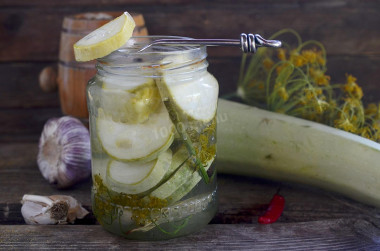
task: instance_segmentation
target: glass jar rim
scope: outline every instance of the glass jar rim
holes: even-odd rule
[[[141,52],[137,52],[146,45],[156,40],[163,39],[193,39],[189,37],[176,36],[156,35],[150,35],[148,36],[134,36],[129,39],[123,46],[106,56],[98,59],[98,61],[106,61],[110,60],[117,54],[128,54],[132,56],[143,55],[166,54],[171,54],[190,53],[196,51],[206,50],[206,45],[166,45],[162,44],[153,46]],[[145,40],[144,42],[140,42],[139,40]],[[164,51],[164,48],[169,50]]]
[[[141,52],[138,52],[141,48],[155,40],[162,39],[192,39],[187,37],[173,36],[136,36],[129,39],[125,45],[105,57],[97,59],[97,66],[98,70],[103,70],[109,73],[124,75],[123,72],[129,75],[141,74],[143,70],[145,74],[155,74],[158,68],[162,71],[170,71],[196,65],[197,70],[207,68],[208,64],[206,60],[207,55],[206,46],[202,45],[173,45],[165,44],[155,45]],[[201,62],[206,62],[203,64],[198,64]]]

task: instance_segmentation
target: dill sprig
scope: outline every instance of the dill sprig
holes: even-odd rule
[[[245,103],[265,109],[318,122],[369,138],[374,141],[380,142],[380,105],[371,103],[364,107],[362,100],[363,92],[354,76],[347,74],[345,83],[331,83],[331,77],[326,74],[327,68],[327,57],[325,47],[319,41],[311,40],[303,42],[299,34],[291,29],[284,29],[274,34],[271,39],[290,34],[296,39],[293,44],[283,43],[284,47],[277,50],[262,48],[253,56],[243,55],[241,65],[236,95],[242,99]]]

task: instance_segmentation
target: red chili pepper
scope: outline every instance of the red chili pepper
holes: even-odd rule
[[[270,203],[268,208],[265,213],[265,214],[259,217],[258,222],[261,224],[270,224],[276,222],[281,215],[284,209],[285,203],[285,198],[278,194],[275,194]]]

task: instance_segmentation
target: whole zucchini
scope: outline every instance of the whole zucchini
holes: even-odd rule
[[[259,177],[274,180],[296,182],[315,186],[342,194],[353,199],[375,206],[380,207],[380,144],[356,135],[324,125],[309,121],[285,115],[230,101],[219,99],[218,111],[217,148],[218,146],[217,164],[218,172]]]

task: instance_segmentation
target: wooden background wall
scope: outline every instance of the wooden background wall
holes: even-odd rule
[[[261,0],[211,0],[207,1],[195,0],[103,0],[99,1],[83,0],[0,0],[0,143],[37,141],[43,125],[48,118],[60,115],[59,101],[57,93],[43,93],[38,86],[38,75],[42,68],[57,62],[61,26],[64,15],[92,11],[120,11],[139,12],[143,14],[150,34],[189,36],[196,38],[237,38],[241,32],[258,33],[266,37],[283,28],[292,28],[299,32],[304,40],[315,39],[323,42],[327,48],[329,73],[334,82],[344,81],[346,73],[350,73],[357,77],[367,97],[373,100],[380,100],[380,65],[380,0]],[[210,48],[209,53],[210,70],[217,78],[221,86],[221,94],[235,89],[241,54],[238,49],[226,48]]]

